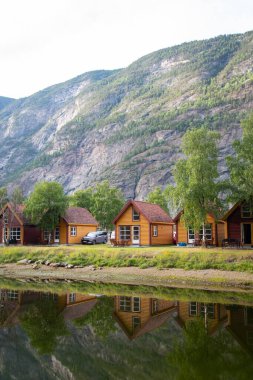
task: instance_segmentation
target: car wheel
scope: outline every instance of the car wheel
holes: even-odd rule
[[[94,246],[96,243],[95,239],[92,243]]]

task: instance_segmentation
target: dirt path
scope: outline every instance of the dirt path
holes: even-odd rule
[[[22,278],[58,280],[67,279],[71,280],[126,284],[141,285],[189,287],[195,288],[231,290],[232,289],[244,289],[253,290],[253,274],[242,272],[238,272],[214,270],[192,270],[186,271],[182,269],[169,269],[161,270],[154,268],[142,269],[134,267],[114,268],[109,268],[105,267],[95,270],[92,266],[81,268],[65,269],[67,268],[57,268],[44,265],[37,269],[33,269],[32,264],[24,265],[10,264],[0,265],[0,276],[10,278],[20,279]]]

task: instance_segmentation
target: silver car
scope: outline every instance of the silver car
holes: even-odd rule
[[[103,244],[107,243],[108,235],[106,231],[97,231],[95,232],[90,232],[81,239],[81,243],[84,244],[96,244],[103,243]]]

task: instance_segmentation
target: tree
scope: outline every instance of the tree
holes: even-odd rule
[[[32,346],[38,350],[39,354],[51,354],[55,348],[58,336],[62,336],[67,335],[68,331],[65,324],[64,319],[62,314],[60,314],[57,306],[53,300],[45,300],[38,301],[28,306],[28,308],[25,313],[21,317],[21,325],[26,332],[30,339]]]
[[[231,199],[235,201],[242,200],[248,201],[253,198],[253,134],[253,112],[250,116],[241,123],[243,133],[241,141],[235,141],[233,146],[235,153],[234,155],[227,158],[227,163],[230,173],[230,179],[232,187],[232,194]]]
[[[23,190],[19,187],[18,186],[14,188],[10,197],[10,201],[15,205],[22,204],[24,202],[25,198],[23,192]]]
[[[91,211],[101,226],[103,228],[108,229],[112,228],[112,222],[115,217],[119,212],[124,204],[124,198],[122,192],[118,189],[110,186],[108,181],[104,181],[97,185],[94,189],[92,200],[92,206]]]
[[[186,227],[191,227],[198,231],[203,225],[203,244],[205,239],[205,223],[207,214],[211,212],[216,215],[221,211],[222,203],[219,196],[224,184],[216,182],[219,176],[217,167],[218,163],[218,154],[217,143],[219,134],[204,127],[188,130],[185,134],[182,143],[182,150],[186,158],[179,160],[176,164],[174,172],[175,187],[169,186],[167,190],[172,199],[174,207],[183,210],[183,218]]]
[[[79,190],[75,192],[71,197],[70,195],[70,202],[71,206],[80,207],[86,208],[87,210],[91,211],[92,207],[93,200],[92,199],[93,196],[93,192],[92,188],[88,188],[84,190]]]
[[[0,209],[2,209],[8,201],[8,199],[7,188],[5,187],[1,187],[0,190]]]
[[[159,205],[164,211],[168,212],[168,203],[166,194],[162,191],[160,187],[156,187],[153,191],[149,193],[146,200],[147,200],[147,202]]]
[[[26,202],[25,214],[29,217],[32,223],[37,224],[44,230],[49,230],[49,237],[48,239],[50,244],[51,238],[51,233],[58,225],[60,216],[63,216],[68,206],[67,198],[64,192],[62,187],[59,183],[55,182],[43,182],[36,184],[34,190],[29,197]]]

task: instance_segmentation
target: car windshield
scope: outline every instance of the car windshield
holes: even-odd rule
[[[85,236],[92,237],[96,236],[96,233],[95,232],[91,232],[89,233]]]

